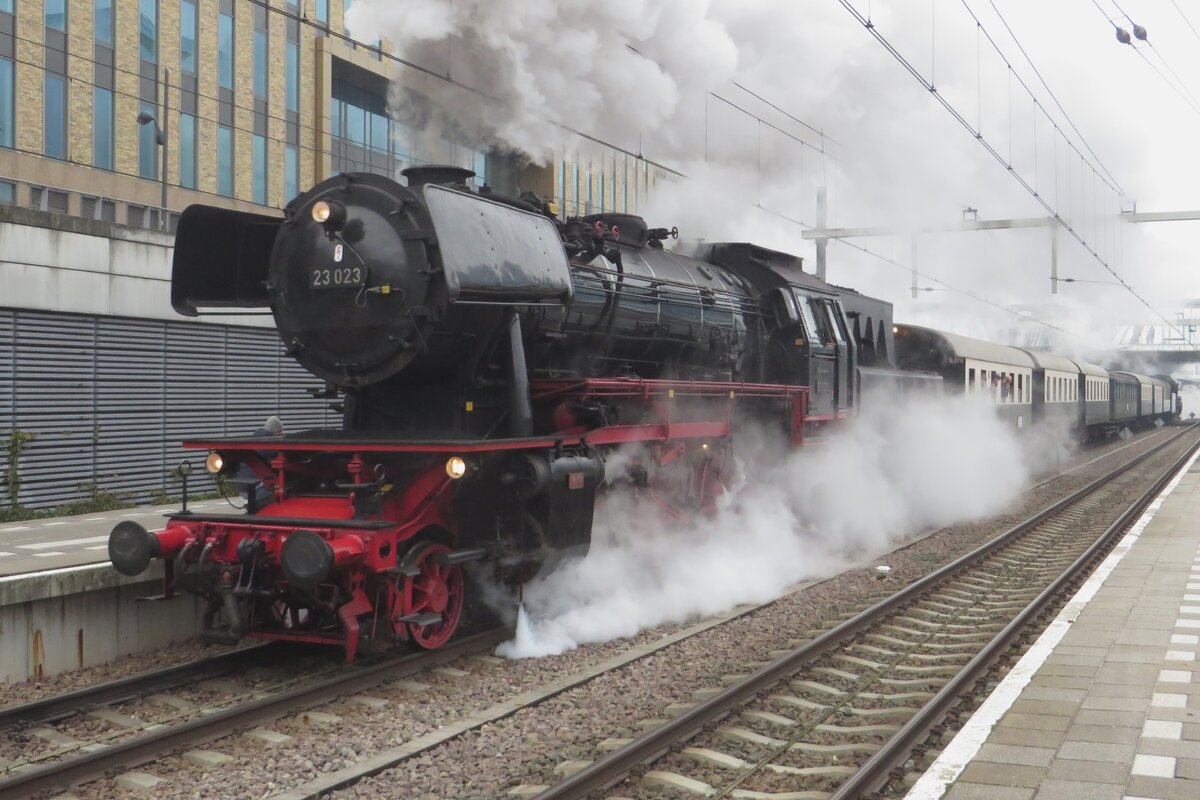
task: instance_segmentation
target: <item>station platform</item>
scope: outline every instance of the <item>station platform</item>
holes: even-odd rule
[[[107,562],[107,542],[111,528],[123,519],[134,519],[151,531],[163,528],[165,514],[179,510],[178,503],[168,506],[140,507],[74,516],[38,519],[0,524],[0,577],[63,569]],[[217,511],[223,508],[233,510],[224,500],[216,499],[190,503],[189,509],[200,511]]]
[[[909,800],[1190,800],[1200,797],[1200,537],[1200,461],[1195,457],[1182,469],[905,796]]]

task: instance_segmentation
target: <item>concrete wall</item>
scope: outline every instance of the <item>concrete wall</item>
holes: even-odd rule
[[[120,225],[7,206],[0,206],[0,307],[153,319],[188,320],[174,312],[169,301],[173,236]],[[227,325],[274,327],[270,316],[238,315],[202,318],[196,321]]]
[[[69,568],[48,572],[0,578],[0,683],[11,683],[104,663],[125,655],[148,652],[193,638],[198,634],[202,603],[188,594],[169,601],[142,602],[137,599],[162,593],[162,561],[156,561],[145,575],[130,579],[119,574],[108,564]]]

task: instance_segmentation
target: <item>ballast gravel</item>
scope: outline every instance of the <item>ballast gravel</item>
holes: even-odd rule
[[[1167,433],[1159,431],[1123,448],[1119,443],[1083,452],[1078,462],[1095,461],[1077,471],[1034,488],[1017,498],[1010,512],[992,519],[947,527],[878,559],[892,568],[888,580],[876,580],[872,563],[829,579],[605,674],[536,706],[446,742],[395,767],[332,795],[338,798],[495,798],[522,784],[553,783],[563,762],[596,759],[603,739],[639,736],[648,720],[666,717],[670,705],[691,702],[696,691],[723,687],[726,675],[746,672],[776,651],[940,566],[1162,440]],[[301,713],[264,726],[291,738],[273,746],[239,735],[202,745],[234,759],[218,767],[200,767],[176,754],[138,769],[166,779],[153,788],[156,798],[258,798],[303,785],[310,780],[407,741],[508,698],[683,629],[686,625],[665,625],[625,640],[585,646],[559,656],[513,662],[466,658],[448,665],[468,673],[460,678],[431,672],[410,677],[405,685],[383,684],[368,692],[388,703],[377,708],[347,698],[315,709],[338,720],[320,723]],[[170,662],[171,654],[123,660],[112,665],[7,688],[7,703],[134,673]],[[107,778],[73,790],[77,798],[139,797]]]

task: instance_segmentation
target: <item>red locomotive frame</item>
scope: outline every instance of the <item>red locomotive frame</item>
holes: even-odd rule
[[[260,512],[246,515],[175,514],[154,538],[149,554],[167,559],[165,596],[172,596],[187,573],[206,575],[215,582],[212,607],[205,621],[215,641],[232,641],[243,636],[344,646],[347,661],[355,658],[363,640],[410,640],[424,648],[438,648],[451,638],[462,617],[466,591],[462,563],[492,557],[486,547],[463,549],[454,502],[457,480],[447,473],[445,455],[471,460],[515,452],[541,453],[586,447],[609,452],[622,445],[641,443],[659,469],[676,462],[686,465],[689,507],[710,509],[723,490],[717,458],[739,425],[750,420],[739,406],[747,403],[780,414],[791,446],[800,447],[817,420],[808,416],[808,387],[787,385],[610,378],[533,380],[530,390],[534,405],[551,411],[554,432],[522,438],[461,441],[363,440],[300,434],[280,439],[191,440],[184,447],[217,452],[227,459],[249,462],[275,495]],[[281,553],[291,538],[300,564],[320,565],[311,593],[337,612],[318,624],[306,618],[313,610],[270,606],[270,599],[282,597],[288,581],[309,581],[309,574],[287,576]],[[644,415],[636,423],[589,426],[577,423],[564,408],[599,399],[636,405]],[[327,469],[321,459],[338,464],[339,474],[318,475],[331,482],[344,477],[342,494],[293,494],[291,484]],[[403,463],[405,477],[381,488],[377,465]],[[369,490],[387,498],[371,513],[362,513],[356,494]],[[583,486],[583,473],[569,472],[560,477],[570,490]],[[650,492],[668,509],[684,516],[679,504]],[[275,453],[269,464],[256,455],[265,449]],[[261,585],[261,575],[269,573],[271,585]],[[226,619],[223,626],[214,625],[218,614]]]

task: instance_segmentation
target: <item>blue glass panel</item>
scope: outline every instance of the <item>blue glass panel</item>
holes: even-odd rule
[[[233,129],[219,125],[217,135],[217,192],[223,195],[232,196],[233,192]]]
[[[316,0],[316,14],[318,22],[327,23],[329,18],[329,5],[328,0]]]
[[[0,12],[14,13],[14,5],[13,0],[0,0]]]
[[[264,136],[255,134],[253,138],[252,145],[252,200],[262,206],[266,204],[267,163],[266,140]]]
[[[299,111],[298,95],[299,73],[299,44],[295,42],[288,42],[286,48],[286,108],[290,111]]]
[[[188,114],[180,114],[179,136],[180,144],[180,183],[184,188],[196,189],[196,118]]]
[[[104,44],[111,46],[114,44],[113,19],[113,0],[94,0],[94,38],[97,43]]]
[[[65,122],[66,100],[66,86],[64,78],[51,74],[46,74],[44,88],[44,153],[48,156],[61,159],[66,157],[66,127]]]
[[[343,106],[342,101],[337,97],[332,98],[331,113],[331,131],[333,136],[337,137],[341,137],[343,128],[342,122],[343,118]]]
[[[218,21],[218,81],[221,88],[233,89],[233,59],[234,35],[233,28],[234,22],[232,16],[225,14],[219,14]]]
[[[371,147],[376,150],[382,152],[388,152],[389,148],[389,119],[386,115],[382,115],[377,113],[372,113],[370,117],[371,131]]]
[[[285,185],[284,189],[285,197],[285,202],[289,201],[299,193],[298,186],[298,152],[296,147],[292,146],[287,146],[285,153]]]
[[[14,143],[14,99],[13,62],[8,59],[0,59],[0,146],[12,148]]]
[[[158,178],[157,168],[158,162],[157,153],[156,130],[155,122],[151,122],[145,125],[138,125],[139,157],[139,176],[147,178]],[[152,115],[157,119],[157,110],[152,103],[142,102],[139,107],[139,113],[143,112]]]
[[[260,98],[267,98],[268,65],[267,58],[267,31],[255,28],[254,35],[254,63],[253,70],[254,96]]]
[[[475,182],[476,186],[482,186],[487,184],[487,166],[486,155],[481,152],[475,152],[473,159],[473,163],[472,167],[476,174]]]
[[[139,53],[142,60],[153,62],[157,62],[157,0],[139,0]]]
[[[343,103],[345,115],[345,125],[344,136],[355,144],[366,145],[366,110],[359,104],[358,91],[348,92]]]
[[[558,193],[557,202],[560,204],[562,213],[565,215],[566,187],[566,177],[567,165],[565,160],[560,161],[559,170]]]
[[[181,0],[180,33],[180,65],[182,70],[194,75],[196,71],[196,40],[197,12],[196,5],[189,0]]]
[[[114,165],[113,94],[111,90],[95,87],[93,91],[93,165],[99,168],[111,170]]]
[[[66,7],[66,0],[45,0],[44,5],[44,13],[45,27],[66,32],[66,18],[67,14]]]

